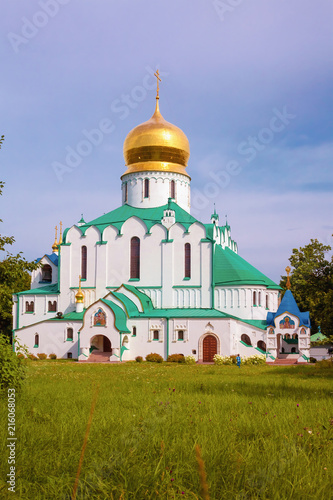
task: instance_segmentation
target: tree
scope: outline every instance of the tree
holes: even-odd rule
[[[290,276],[291,290],[301,311],[309,311],[310,315],[312,332],[315,333],[320,325],[323,333],[327,336],[333,336],[333,256],[330,260],[325,256],[332,248],[328,245],[321,244],[317,239],[311,239],[309,244],[298,249],[293,249],[292,254],[289,260],[293,269]],[[287,277],[282,275],[280,285],[285,291]]]
[[[22,291],[30,288],[30,276],[29,272],[38,267],[38,264],[34,262],[29,262],[23,257],[21,252],[15,255],[12,254],[5,249],[5,245],[12,245],[15,241],[14,236],[4,236],[0,235],[0,256],[2,257],[0,261],[0,332],[4,333],[8,337],[10,337],[12,330],[12,294],[16,292]],[[2,195],[2,190],[4,186],[4,182],[0,181],[0,195]],[[4,135],[0,137],[0,150],[4,139]],[[2,252],[6,252],[3,258],[2,256]]]

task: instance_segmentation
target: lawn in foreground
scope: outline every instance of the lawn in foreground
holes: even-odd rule
[[[244,367],[228,366],[127,363],[119,365],[83,364],[64,362],[40,361],[29,363],[28,376],[24,392],[17,397],[16,411],[17,461],[16,493],[7,493],[6,476],[8,472],[6,441],[7,434],[6,407],[1,406],[1,435],[2,449],[0,497],[32,499],[70,499],[72,493],[93,396],[99,385],[99,391],[81,472],[77,499],[113,499],[200,498],[200,483],[194,445],[199,444],[205,464],[211,499],[332,499],[333,469],[333,385],[332,370],[319,369],[314,366],[280,367],[254,366]]]

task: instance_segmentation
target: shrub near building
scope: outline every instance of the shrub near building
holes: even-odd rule
[[[24,361],[14,353],[11,345],[6,337],[2,334],[0,334],[0,393],[7,388],[11,388],[20,389],[23,383],[25,376],[25,368]]]

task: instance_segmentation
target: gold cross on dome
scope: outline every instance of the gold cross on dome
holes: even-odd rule
[[[290,273],[291,269],[288,265],[285,269],[285,270],[287,273],[287,279],[286,286],[289,291],[291,285],[290,280]]]
[[[161,82],[162,81],[159,75],[159,70],[157,69],[155,73],[154,74],[154,75],[157,79],[157,95],[156,97],[158,100],[159,96],[159,82]]]

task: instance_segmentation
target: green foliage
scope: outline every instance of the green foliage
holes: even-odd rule
[[[262,355],[254,355],[243,359],[242,362],[245,365],[256,365],[265,364],[266,362],[266,355],[260,354]]]
[[[151,353],[147,355],[145,359],[147,360],[145,361],[151,362],[162,363],[164,358],[157,353]]]
[[[171,354],[173,355],[169,355],[167,359],[167,362],[181,363],[185,363],[185,358],[183,354]]]
[[[190,355],[185,357],[185,362],[187,365],[191,365],[196,364],[196,360],[195,356]]]
[[[55,360],[56,358],[57,360],[57,355],[55,353],[51,353],[50,355],[49,353],[49,359]]]
[[[330,259],[326,258],[326,254],[331,251],[331,246],[320,243],[317,239],[311,239],[311,242],[307,245],[298,249],[293,249],[292,254],[289,260],[292,267],[292,271],[290,279],[291,283],[291,290],[301,311],[310,311],[311,327],[312,333],[316,333],[320,324],[322,332],[328,337],[331,336],[333,341],[333,310],[332,306],[333,300],[333,257]],[[286,276],[281,276],[280,286],[286,290]]]
[[[229,356],[223,356],[216,354],[215,354],[213,359],[215,365],[232,365],[233,363],[233,359]]]
[[[16,415],[18,444],[16,493],[8,498],[57,500],[71,498],[95,390],[99,386],[97,403],[93,414],[76,499],[98,499],[131,500],[201,499],[199,470],[195,455],[195,446],[199,443],[205,465],[210,500],[303,500],[332,498],[333,437],[332,370],[309,365],[297,365],[289,367],[255,366],[227,366],[142,363],[105,363],[77,364],[59,361],[29,363],[25,390],[16,406]],[[8,471],[6,440],[8,436],[7,421],[8,407],[0,404],[0,440],[1,444],[0,477],[5,478]],[[0,497],[6,498],[6,487],[3,479]]]
[[[141,356],[137,356],[135,359],[135,361],[139,363],[143,362],[143,357]]]
[[[26,368],[23,360],[17,355],[13,351],[12,345],[11,345],[6,337],[2,334],[0,334],[0,393],[1,393],[8,388],[14,388],[17,390],[21,389],[25,376],[25,372]],[[20,349],[20,346],[17,347]]]
[[[19,292],[30,288],[30,271],[37,269],[38,265],[36,262],[28,262],[22,255],[22,251],[15,255],[14,255],[5,250],[5,245],[12,245],[15,240],[13,236],[4,236],[0,235],[0,320],[0,331],[4,333],[9,337],[12,331],[12,297],[13,293]],[[0,181],[0,194],[1,196],[4,183]],[[5,256],[1,256],[1,252],[5,252]],[[3,135],[0,141],[0,146],[3,139]]]
[[[34,361],[38,360],[38,359],[34,354],[30,353],[29,353],[27,357],[29,358],[27,359]]]
[[[43,353],[37,353],[38,358],[41,360],[43,360],[47,359],[47,354]]]

